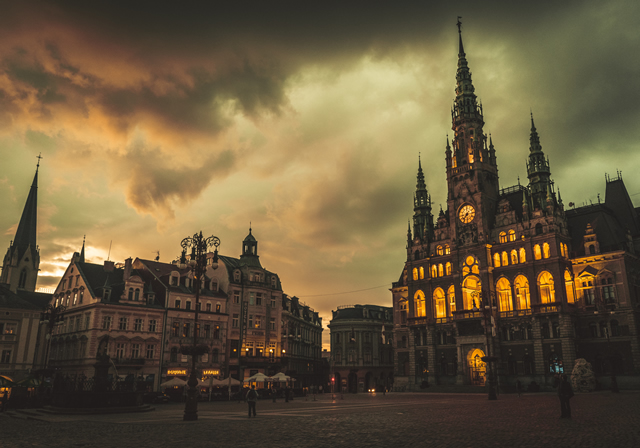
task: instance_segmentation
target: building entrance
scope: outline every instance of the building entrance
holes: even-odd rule
[[[469,369],[470,381],[472,385],[484,386],[486,378],[486,363],[481,360],[485,355],[483,351],[479,349],[476,349],[469,352],[467,358],[467,364]]]

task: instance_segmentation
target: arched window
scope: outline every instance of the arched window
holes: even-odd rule
[[[128,300],[132,301],[133,299],[133,288],[129,288],[128,293]]]
[[[504,312],[512,310],[512,298],[511,287],[510,282],[504,277],[499,279],[496,285],[497,292],[498,296],[499,306],[500,311]]]
[[[539,260],[542,258],[542,254],[541,250],[540,245],[536,244],[534,247],[534,258],[535,260]]]
[[[440,245],[438,245],[436,249],[437,256],[438,255],[443,255],[444,251],[443,252],[443,247]]]
[[[444,251],[445,255],[449,255],[451,252],[450,247],[449,245],[445,245],[444,247]]]
[[[499,242],[502,243],[506,243],[507,241],[507,236],[506,232],[503,231],[499,233]]]
[[[432,278],[436,278],[437,276],[437,267],[436,265],[432,265],[431,268],[431,276]]]
[[[509,230],[508,234],[508,238],[510,242],[512,242],[516,240],[516,234],[514,230],[512,229],[513,230]]]
[[[494,256],[494,267],[500,267],[501,265],[500,259],[500,255],[499,253],[495,253]]]
[[[515,249],[510,252],[511,260],[511,264],[518,264],[518,255],[516,250]]]
[[[555,296],[554,283],[552,275],[549,272],[545,271],[539,275],[538,280],[540,295],[541,303],[545,304],[555,302]]]
[[[574,303],[575,301],[575,296],[574,285],[573,280],[569,271],[570,270],[565,270],[564,276],[566,293],[568,303]]]
[[[542,249],[543,254],[543,258],[549,258],[550,256],[550,248],[549,244],[545,242],[544,244],[543,242],[543,251]]]
[[[506,251],[503,251],[501,255],[501,261],[503,266],[508,266],[509,262],[508,261],[508,255]]]
[[[436,318],[446,318],[446,309],[445,294],[442,288],[437,288],[434,292],[433,297],[435,306],[435,310]]]
[[[444,276],[444,269],[443,264],[440,263],[438,266],[438,274],[440,277]]]
[[[564,244],[562,243],[560,243],[560,249],[561,255],[562,257],[566,257]]]
[[[447,293],[449,306],[449,310],[450,314],[456,311],[455,290],[454,286],[452,284],[448,289]]]
[[[464,279],[462,284],[463,300],[463,306],[465,310],[472,310],[475,306],[479,306],[478,302],[481,289],[481,284],[480,280],[477,276],[473,275],[469,275]]]
[[[140,295],[140,289],[137,289],[136,287],[134,294],[134,301],[139,301]]]
[[[414,268],[413,271],[413,279],[414,281],[418,280],[418,268]]]
[[[531,309],[530,302],[530,294],[529,283],[526,277],[522,275],[518,275],[515,280],[514,284],[515,284],[516,303],[518,310],[527,310]]]
[[[524,248],[520,248],[519,251],[519,262],[521,263],[525,263],[526,261],[526,252]]]
[[[452,275],[452,266],[451,262],[447,262],[445,265],[445,272],[447,276]]]
[[[420,290],[419,290],[415,293],[414,297],[415,313],[415,317],[425,317],[426,315],[425,302],[425,298],[424,293]]]
[[[25,288],[26,284],[27,276],[27,272],[26,268],[23,268],[20,273],[18,285],[18,288]]]
[[[424,267],[421,266],[419,269],[419,277],[420,279],[424,279]]]

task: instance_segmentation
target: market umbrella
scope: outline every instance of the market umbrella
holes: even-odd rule
[[[0,376],[0,387],[7,388],[9,388],[15,385],[15,383],[8,377],[1,375]]]
[[[285,374],[281,372],[274,375],[270,378],[274,381],[281,382],[285,382],[290,380],[290,376],[285,375]]]
[[[271,381],[271,378],[267,376],[262,373],[258,373],[244,380],[244,383],[259,382],[264,382]]]
[[[223,379],[217,380],[219,379],[213,379],[212,385],[217,386],[231,386],[240,385],[241,383],[240,381],[232,377],[230,378]]]
[[[211,387],[213,378],[214,377],[210,377],[204,380],[200,379],[198,379],[198,387]]]
[[[184,386],[188,383],[185,381],[180,379],[180,378],[175,377],[165,382],[160,385],[162,387],[169,387]]]

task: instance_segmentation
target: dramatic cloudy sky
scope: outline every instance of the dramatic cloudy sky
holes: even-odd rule
[[[276,1],[234,2],[234,6],[144,2],[15,2],[0,13],[0,248],[6,248],[13,237],[35,168],[37,154],[42,153],[39,196],[40,287],[53,287],[86,233],[88,260],[101,264],[108,255],[118,262],[130,257],[175,259],[182,238],[199,230],[220,236],[224,255],[238,256],[251,222],[263,265],[280,275],[286,293],[298,296],[321,313],[327,323],[337,305],[363,303],[390,305],[390,284],[399,277],[405,258],[405,241],[419,153],[436,211],[446,201],[444,151],[454,93],[458,41],[456,16],[462,16],[465,48],[477,93],[484,106],[486,125],[496,147],[502,187],[525,182],[530,123],[529,114],[532,109],[543,147],[565,204],[595,201],[605,188],[604,174],[621,171],[633,200],[640,200],[640,141],[637,136],[640,119],[640,2],[639,1],[514,1],[422,2],[292,2]]]

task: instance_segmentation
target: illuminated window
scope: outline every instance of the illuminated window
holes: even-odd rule
[[[555,302],[555,296],[554,283],[552,275],[549,272],[545,271],[538,276],[538,281],[540,292],[541,303],[551,303]]]
[[[424,293],[420,290],[419,290],[415,293],[414,297],[415,313],[415,317],[426,317],[425,298]]]
[[[560,249],[561,255],[562,257],[566,257],[564,244],[562,243],[560,243]]]
[[[508,240],[512,242],[516,240],[516,234],[514,230],[509,230],[508,235]]]
[[[506,232],[503,231],[499,233],[499,242],[502,243],[506,243],[507,241],[507,236]]]
[[[438,267],[438,274],[440,277],[444,276],[444,269],[443,264],[439,264]]]
[[[437,267],[436,265],[432,265],[431,268],[431,276],[432,278],[436,278],[437,276]]]
[[[514,283],[515,285],[516,303],[519,310],[530,310],[530,294],[529,283],[526,277],[522,275],[518,275],[516,278]]]
[[[542,254],[541,250],[540,245],[536,244],[534,247],[534,258],[535,260],[539,260],[542,258]]]
[[[549,258],[550,256],[550,248],[549,244],[545,242],[543,245],[543,258]]]
[[[512,311],[512,299],[511,286],[509,282],[506,278],[500,278],[497,283],[496,286],[498,296],[500,311]]]
[[[415,268],[413,270],[413,281],[418,280],[418,270],[419,269]]]
[[[518,255],[516,250],[515,249],[510,252],[511,260],[511,264],[518,264]]]
[[[452,313],[456,311],[455,290],[454,286],[452,284],[448,289],[447,293],[449,306],[449,312]]]
[[[445,294],[442,288],[437,288],[434,292],[433,296],[434,300],[436,318],[446,318],[446,307]]]
[[[420,273],[419,277],[420,279],[424,279],[424,267],[421,266],[419,269],[419,275]]]
[[[520,248],[519,251],[519,259],[520,263],[525,263],[526,261],[526,252],[524,248]]]
[[[501,261],[503,266],[508,266],[508,255],[506,251],[503,251],[501,255]]]
[[[450,275],[452,275],[452,264],[449,262],[448,261],[445,265],[445,271],[447,276]]]
[[[569,270],[565,270],[564,276],[565,284],[567,299],[568,303],[574,303],[575,301],[575,296],[574,283],[570,273]]]
[[[499,253],[495,253],[494,256],[494,267],[500,267],[501,265],[500,259],[500,255]]]
[[[443,252],[443,247],[439,245],[438,245],[436,249],[437,256],[438,255],[443,255],[444,251]]]
[[[462,284],[463,300],[463,305],[465,310],[472,310],[474,306],[479,306],[478,302],[481,289],[481,283],[479,278],[474,275],[470,275],[464,279]]]
[[[451,252],[450,247],[449,245],[445,245],[444,247],[444,251],[445,255],[449,255]]]

